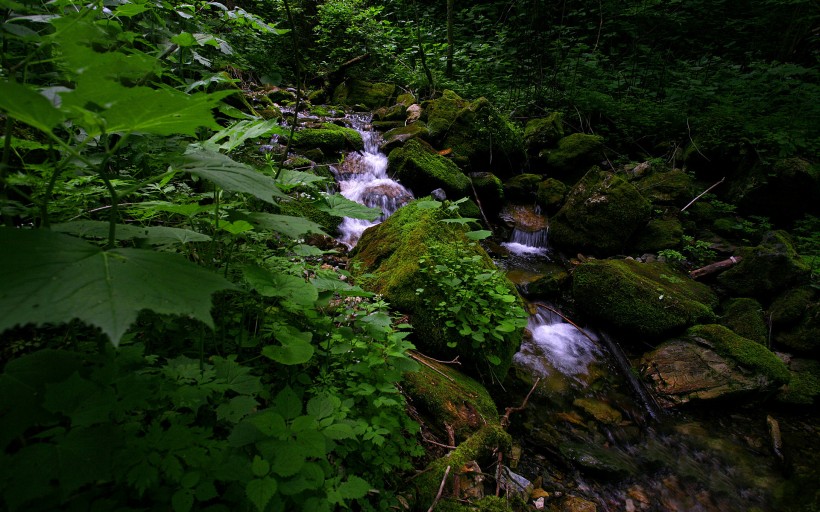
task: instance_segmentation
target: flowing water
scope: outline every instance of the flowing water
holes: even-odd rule
[[[332,167],[342,195],[348,199],[358,202],[367,206],[382,209],[383,215],[373,222],[360,219],[345,218],[339,227],[340,241],[350,248],[355,246],[364,230],[381,222],[413,198],[412,193],[387,175],[388,157],[379,150],[380,134],[370,126],[371,116],[367,114],[353,114],[349,116],[351,126],[361,134],[364,142],[364,149],[361,151],[349,153],[341,165]]]
[[[516,478],[528,479],[548,493],[549,499],[558,501],[567,496],[579,496],[595,504],[598,511],[719,512],[773,511],[772,496],[783,481],[782,465],[772,453],[766,425],[766,413],[759,409],[717,409],[662,414],[633,371],[628,356],[622,352],[616,340],[603,333],[571,323],[549,305],[539,304],[527,325],[531,334],[514,357],[514,371],[520,381],[504,399],[515,405],[538,377],[542,380],[525,410],[514,415],[510,430],[523,452],[514,469]],[[345,219],[339,229],[341,241],[353,248],[364,230],[376,224],[413,198],[409,191],[386,175],[387,157],[378,150],[379,135],[369,127],[370,116],[354,115],[350,120],[366,141],[364,151],[349,154],[343,163],[333,169],[344,197],[382,209],[383,216],[373,222]],[[505,246],[511,255],[499,264],[509,273],[531,275],[551,264],[547,228],[515,230]]]

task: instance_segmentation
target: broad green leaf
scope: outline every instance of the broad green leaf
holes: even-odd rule
[[[337,396],[330,394],[324,394],[313,397],[309,400],[307,406],[307,413],[318,420],[329,416],[341,405],[341,401]]]
[[[262,355],[281,364],[288,365],[292,365],[305,363],[311,359],[315,351],[314,347],[310,344],[298,342],[292,342],[288,343],[284,343],[280,346],[270,345],[263,347],[262,351]]]
[[[273,179],[220,153],[199,148],[189,148],[179,169],[208,180],[214,183],[225,190],[250,194],[268,203],[275,204],[274,197],[284,199],[288,197],[278,189]]]
[[[438,208],[442,206],[441,202],[434,200],[420,200],[415,203],[415,206],[419,209],[429,209]]]
[[[441,219],[441,222],[447,223],[451,223],[463,225],[468,224],[468,223],[477,221],[477,219],[473,218],[444,218],[446,219]]]
[[[219,223],[219,228],[233,235],[238,235],[245,232],[251,231],[254,229],[253,225],[246,221],[242,220],[238,220],[234,222],[223,221]]]
[[[305,462],[305,457],[304,448],[297,443],[290,441],[279,443],[276,448],[275,457],[271,466],[273,471],[278,475],[283,477],[287,477],[297,474]]]
[[[291,420],[301,415],[303,406],[302,400],[290,386],[287,386],[278,393],[274,399],[275,410],[284,417],[285,420]]]
[[[54,107],[48,99],[32,89],[21,84],[5,81],[1,81],[0,86],[0,109],[11,117],[47,133],[65,118],[64,114]]]
[[[178,243],[182,244],[190,242],[204,242],[212,240],[210,236],[190,230],[163,226],[154,226],[144,227],[125,224],[116,224],[116,240],[127,240],[139,238],[146,239],[151,245],[166,245]],[[81,220],[52,225],[51,230],[82,237],[104,239],[108,237],[109,223],[102,221]]]
[[[300,244],[292,248],[294,255],[305,257],[320,256],[326,254],[331,254],[337,252],[334,250],[330,250],[326,251],[311,245]]]
[[[320,234],[328,236],[322,229],[321,225],[301,217],[297,217],[284,215],[263,213],[254,213],[249,216],[252,223],[264,230],[270,230],[278,232],[292,239],[297,239],[307,234],[312,233]]]
[[[192,490],[188,489],[178,489],[173,495],[171,501],[172,508],[174,512],[189,512],[193,506],[194,498]]]
[[[346,198],[339,194],[325,196],[323,201],[315,202],[317,209],[338,217],[347,217],[374,221],[381,217],[383,213],[379,208],[371,208]]]
[[[246,487],[246,495],[256,507],[259,512],[263,512],[271,498],[277,493],[277,481],[269,477],[262,478],[259,478],[249,481]]]
[[[121,5],[117,7],[113,14],[116,17],[130,17],[143,13],[151,8],[145,4],[127,3]]]
[[[271,272],[261,267],[249,265],[243,268],[243,274],[247,282],[261,295],[267,297],[280,297],[300,306],[311,307],[318,297],[318,293],[315,287],[301,278],[287,274]]]
[[[257,454],[252,461],[252,471],[255,477],[263,477],[267,475],[270,471],[270,463],[259,456]]]
[[[226,152],[230,152],[243,144],[247,140],[275,134],[286,135],[286,131],[279,125],[277,120],[243,120],[219,131],[215,134],[202,145],[206,148],[215,151],[221,150]],[[228,138],[225,142],[219,143],[224,139]]]
[[[141,310],[148,309],[161,314],[175,314],[189,316],[212,326],[213,322],[210,314],[211,296],[216,291],[236,288],[233,284],[213,273],[198,267],[177,255],[137,249],[117,249],[106,251],[79,239],[49,231],[0,228],[0,280],[3,284],[0,294],[0,332],[16,325],[58,323],[77,319],[100,328],[116,346],[125,332],[136,319]]]
[[[343,423],[334,423],[325,428],[322,432],[327,438],[335,440],[339,440],[351,438],[355,438],[355,433],[350,425]]]
[[[370,486],[367,481],[354,475],[351,475],[346,482],[343,482],[338,489],[340,495],[346,499],[358,499],[363,497],[370,491]]]
[[[181,47],[188,47],[193,46],[197,44],[197,39],[191,33],[183,32],[179,34],[172,37],[170,41]]]
[[[326,178],[307,172],[288,169],[281,169],[276,179],[277,183],[283,186],[289,187],[293,187],[301,185],[310,185],[311,183],[322,182],[326,181]]]
[[[492,236],[492,232],[487,230],[477,230],[475,231],[470,231],[465,233],[466,237],[472,240],[482,240]]]
[[[258,407],[258,403],[253,397],[241,395],[232,398],[229,402],[220,404],[216,410],[218,420],[226,420],[232,423],[238,423],[244,417],[249,414]]]

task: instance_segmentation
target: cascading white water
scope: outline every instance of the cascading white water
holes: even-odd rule
[[[510,241],[502,244],[505,247],[512,253],[519,256],[536,255],[545,256],[548,252],[548,229],[543,229],[533,232],[525,231],[515,228],[511,237]]]
[[[556,371],[568,376],[576,376],[588,373],[589,365],[603,358],[602,353],[596,344],[576,327],[564,321],[560,316],[545,310],[540,309],[529,318],[528,328],[532,334],[532,339],[524,342],[513,360],[516,366],[526,368],[535,376],[545,377]]]
[[[381,208],[383,215],[373,222],[360,219],[345,218],[339,227],[340,241],[350,248],[354,247],[365,230],[381,222],[413,198],[412,193],[397,182],[387,176],[388,157],[379,150],[380,134],[370,127],[371,118],[369,114],[354,114],[350,116],[351,126],[361,134],[364,142],[364,150],[348,154],[341,166],[332,168],[337,178],[341,194],[347,198],[370,207]]]

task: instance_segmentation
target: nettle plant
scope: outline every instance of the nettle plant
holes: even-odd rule
[[[175,510],[331,510],[337,508],[386,509],[392,502],[394,485],[418,448],[396,382],[415,365],[408,356],[407,326],[396,326],[384,302],[345,281],[345,272],[320,265],[322,251],[301,241],[310,233],[325,234],[316,222],[276,212],[296,188],[316,208],[337,217],[377,218],[381,212],[323,192],[318,176],[274,167],[267,173],[236,161],[228,155],[249,140],[282,130],[275,124],[223,104],[235,92],[226,74],[203,75],[206,48],[229,54],[193,17],[204,9],[140,3],[76,5],[58,1],[43,7],[2,0],[4,56],[0,73],[0,118],[5,123],[0,179],[0,336],[6,343],[36,334],[46,348],[23,342],[0,373],[0,495],[7,510],[142,510],[170,506]],[[253,17],[209,1],[227,20]],[[219,109],[228,127],[214,120]],[[229,89],[207,92],[214,85]]]

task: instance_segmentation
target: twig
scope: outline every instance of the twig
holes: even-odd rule
[[[446,469],[436,496],[433,502],[427,512],[432,512],[440,499],[444,489],[449,473],[452,467],[448,465]]]
[[[472,178],[468,176],[475,199],[477,205],[481,214],[481,215],[485,222],[485,224],[490,231],[494,235],[492,227],[486,215],[482,206],[473,182]]]
[[[700,151],[697,145],[692,138],[691,134],[691,130],[688,117],[687,117],[686,121],[687,125],[688,137],[693,146],[700,155],[709,162],[711,162],[709,158]]]
[[[541,379],[539,376],[535,381],[531,389],[524,399],[521,405],[517,407],[509,407],[505,409],[505,414],[501,421],[501,425],[503,429],[509,426],[511,413],[520,411],[526,408],[528,401],[532,394],[535,390]]]
[[[412,358],[431,369],[442,376],[446,378],[452,382],[455,382],[455,379],[445,374],[427,362],[422,359],[417,355],[411,352],[408,352],[411,358]]]
[[[453,360],[449,361],[445,361],[436,359],[424,354],[417,351],[411,351],[419,356],[423,357],[428,360],[436,362],[443,364],[455,364],[460,365],[459,356],[456,356]]]
[[[503,470],[503,452],[498,451],[497,455],[496,478],[496,488],[495,495],[496,497],[500,496],[501,484],[501,474]]]
[[[456,446],[452,446],[437,442],[426,438],[422,438],[425,442],[441,447],[449,449],[454,449],[458,448]]]
[[[704,195],[725,181],[725,177],[723,177],[723,178],[711,186],[703,192],[696,197],[680,210],[682,212],[684,211]]]

